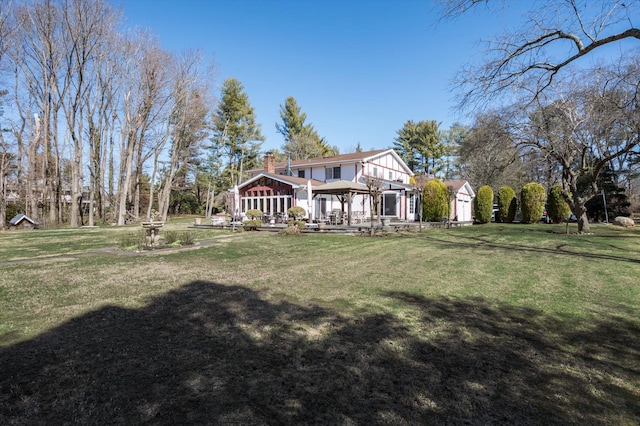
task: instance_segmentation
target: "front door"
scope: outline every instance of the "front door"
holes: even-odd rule
[[[383,195],[383,216],[397,216],[397,193],[388,193]]]

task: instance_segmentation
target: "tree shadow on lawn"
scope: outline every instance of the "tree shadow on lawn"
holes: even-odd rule
[[[436,242],[443,246],[471,248],[494,249],[499,249],[511,251],[517,251],[538,253],[542,255],[556,255],[575,256],[584,258],[619,261],[634,263],[640,263],[640,259],[616,255],[593,252],[578,252],[570,250],[571,246],[567,244],[559,244],[554,248],[547,248],[536,246],[528,246],[523,244],[505,243],[499,243],[491,240],[489,236],[478,235],[480,236],[466,236],[460,241],[452,241],[434,237],[425,237],[425,239]],[[612,248],[618,250],[622,253],[627,255],[636,251],[624,249],[605,244],[608,249]]]
[[[417,324],[406,324],[390,313],[347,317],[323,308],[263,301],[258,293],[243,287],[204,282],[194,282],[152,300],[148,306],[133,310],[110,306],[72,320],[33,339],[0,349],[0,424],[498,424],[593,424],[640,419],[639,388],[640,330],[638,324],[611,315],[594,322],[558,321],[536,310],[501,305],[493,306],[485,300],[428,299],[402,292],[385,294],[394,302],[420,314]],[[422,334],[410,331],[417,325]]]

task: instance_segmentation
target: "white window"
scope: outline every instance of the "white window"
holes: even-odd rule
[[[341,179],[341,168],[339,167],[334,167],[332,168],[326,168],[325,170],[326,176],[326,180],[339,179]]]
[[[409,210],[409,214],[415,214],[415,194],[409,194],[408,205]]]
[[[389,171],[388,175],[388,179],[391,180],[393,180],[393,171]]]

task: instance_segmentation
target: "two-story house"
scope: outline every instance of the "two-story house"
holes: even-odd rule
[[[415,202],[416,198],[410,180],[413,173],[393,149],[386,149],[324,157],[275,163],[273,155],[269,153],[265,155],[263,168],[249,171],[250,177],[234,189],[236,199],[236,207],[241,214],[250,209],[258,209],[270,215],[284,214],[291,206],[299,206],[306,210],[309,219],[324,219],[333,211],[339,210],[363,217],[369,217],[371,209],[370,197],[364,186],[366,176],[375,176],[381,178],[381,215],[390,219],[412,221],[416,218]],[[350,206],[345,207],[345,198],[330,191],[323,191],[327,184],[340,181],[353,182],[353,191]]]

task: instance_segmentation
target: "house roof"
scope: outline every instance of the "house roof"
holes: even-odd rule
[[[383,155],[390,154],[395,157],[406,170],[408,174],[413,175],[413,173],[406,164],[392,148],[387,149],[351,153],[325,157],[320,157],[298,160],[292,160],[290,164],[292,168],[296,169],[308,167],[321,166],[336,164],[354,163],[371,161],[372,160]],[[288,165],[286,161],[284,162],[275,163],[275,170],[285,171]],[[262,168],[257,168],[248,171],[255,173],[265,169]]]
[[[368,193],[369,191],[368,187],[363,184],[351,181],[343,180],[339,180],[324,184],[317,187],[313,188],[314,192],[320,194],[343,194],[351,192],[352,193]]]
[[[241,188],[249,184],[258,180],[262,177],[267,177],[274,180],[288,184],[295,188],[302,187],[306,187],[309,181],[311,181],[312,188],[324,184],[323,182],[312,179],[309,179],[292,176],[273,174],[263,172],[241,183],[237,188]]]
[[[34,220],[23,214],[18,214],[10,220],[10,224],[15,226],[16,225],[17,225],[24,220],[28,221],[29,222],[34,225],[36,225],[36,223]]]
[[[469,181],[463,180],[458,180],[454,181],[445,181],[443,182],[446,186],[451,188],[457,192],[459,192],[463,189],[465,189],[466,193],[472,197],[475,197],[475,193],[468,182]]]

